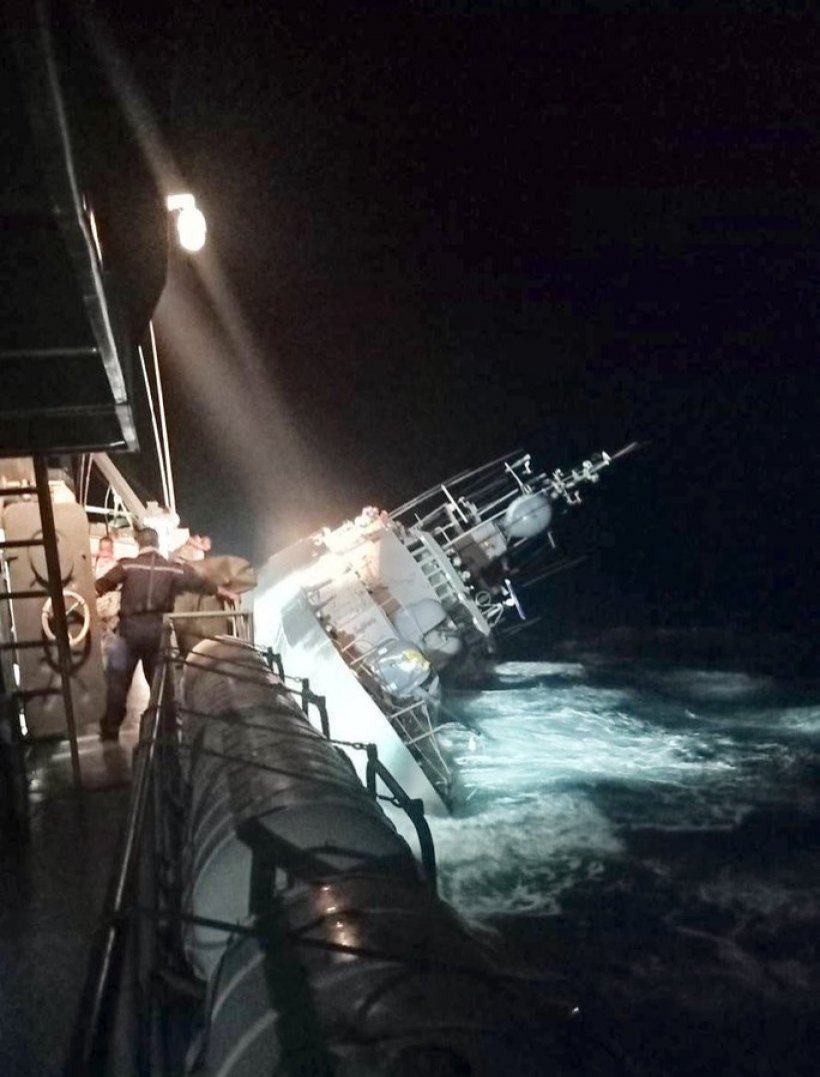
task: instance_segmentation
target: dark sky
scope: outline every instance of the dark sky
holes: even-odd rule
[[[390,507],[441,478],[513,446],[533,447],[551,467],[636,438],[649,444],[598,492],[578,540],[600,551],[571,586],[589,618],[815,629],[820,586],[814,553],[819,519],[816,350],[820,275],[818,157],[820,38],[815,20],[703,16],[558,16],[502,5],[393,4],[304,4],[295,12],[278,5],[180,5],[159,23],[119,14],[112,20],[144,86],[154,96],[169,147],[210,219],[209,299],[192,264],[174,267],[160,327],[180,502],[194,529],[211,531],[222,548],[252,554],[372,503]],[[169,327],[183,303],[189,353]]]

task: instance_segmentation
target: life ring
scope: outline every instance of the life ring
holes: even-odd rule
[[[69,646],[73,649],[80,647],[87,637],[91,623],[91,616],[89,607],[83,596],[74,591],[66,589],[63,593],[66,610],[66,619],[80,610],[82,621],[73,626],[76,630],[72,633],[72,624],[68,625]],[[52,599],[48,598],[44,604],[41,616],[42,629],[47,639],[54,641],[56,636],[51,626],[51,621],[53,617],[53,608]]]

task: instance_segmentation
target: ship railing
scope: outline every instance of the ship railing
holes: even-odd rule
[[[413,823],[420,843],[421,857],[426,879],[431,888],[435,893],[437,885],[437,872],[433,839],[425,816],[423,802],[420,798],[410,798],[404,790],[378,758],[378,750],[376,744],[367,744],[366,748],[367,756],[366,781],[367,789],[374,798],[378,797],[376,779],[380,779],[390,792],[392,802],[405,811]]]
[[[459,494],[463,492],[464,484],[477,480],[480,475],[500,465],[508,465],[513,468],[521,467],[525,472],[529,465],[530,458],[529,454],[520,455],[519,451],[496,458],[477,468],[462,472],[433,487],[390,512],[392,518],[398,519],[413,512],[416,518],[414,522],[424,525],[426,521],[434,519],[435,515],[442,510],[441,498],[443,493],[448,501],[452,499],[452,490],[457,487]],[[417,510],[435,499],[436,503],[435,507],[427,510],[427,515],[419,517]],[[477,485],[479,489],[484,487],[486,480],[482,479]]]
[[[390,795],[379,794],[367,778],[365,785],[375,799],[387,802],[403,810],[413,824],[419,843],[419,853],[427,882],[436,891],[435,857],[431,834],[424,818],[423,800],[410,797],[388,769],[377,759],[377,745],[364,742],[345,741],[333,736],[325,697],[313,691],[309,678],[296,677],[285,672],[282,655],[271,647],[255,647],[282,686],[297,703],[308,721],[312,718],[311,707],[315,710],[321,732],[329,742],[339,747],[366,753],[369,761],[373,752],[377,764],[375,772],[384,782]],[[386,708],[387,717],[392,720],[420,710],[427,715],[429,725],[429,713],[425,712],[426,700],[416,700],[401,708]],[[419,741],[431,736],[444,771],[442,780],[449,779],[450,773],[436,745],[434,731],[431,727]],[[257,766],[253,761],[248,761],[248,766]],[[232,676],[242,676],[233,672]]]
[[[254,641],[254,623],[252,611],[237,609],[229,602],[224,609],[176,612],[167,615],[168,620],[173,624],[202,620],[219,619],[229,622],[232,630],[230,634],[234,637],[252,645]]]
[[[442,754],[430,716],[429,701],[426,697],[418,698],[398,707],[394,701],[386,692],[378,690],[376,682],[369,682],[360,677],[364,687],[372,695],[399,736],[405,747],[412,749],[425,742],[429,745],[430,751],[423,753],[423,759],[434,775],[436,780],[431,779],[432,783],[442,797],[446,798],[444,791],[452,779],[452,773]],[[408,716],[416,719],[415,727],[411,727],[407,720]],[[427,728],[419,734],[418,729],[426,721]]]
[[[352,658],[348,658],[349,652],[355,648],[363,644],[369,644],[368,637],[361,635],[352,640],[344,646],[338,649],[340,654],[344,657],[350,667],[354,669],[370,657],[378,652],[384,641],[382,640],[375,644],[367,646],[367,649],[357,654]]]
[[[441,751],[437,735],[431,719],[428,700],[420,699],[404,707],[388,712],[391,724],[398,724],[403,731],[402,742],[410,749],[423,745],[431,750],[424,753],[424,760],[436,775],[440,784],[439,793],[444,797],[443,788],[448,786],[452,779],[452,773]],[[427,728],[420,733],[412,731],[403,719],[412,714],[417,720],[416,731],[426,720]]]
[[[179,718],[184,711],[176,699],[175,673],[186,659],[174,645],[173,623],[180,615],[167,618],[162,643],[163,660],[157,668],[134,755],[131,794],[121,841],[100,928],[91,953],[72,1044],[65,1072],[70,1077],[97,1075],[166,1074],[181,1072],[183,1064],[178,1045],[168,1044],[169,1021],[189,1025],[202,999],[202,986],[190,970],[182,944],[183,928],[190,924],[213,927],[234,935],[241,930],[237,924],[199,918],[184,912],[181,866],[184,858],[184,818],[185,788],[181,754],[185,749],[178,736]],[[366,788],[373,798],[390,802],[405,811],[417,831],[423,875],[433,892],[437,886],[435,852],[422,801],[410,797],[379,759],[376,745],[332,739],[325,698],[312,691],[309,680],[286,675],[280,655],[270,648],[254,648],[309,719],[310,708],[316,708],[322,732],[332,744],[367,753]],[[226,676],[241,677],[243,664],[227,662]],[[243,765],[265,769],[265,763],[243,758]],[[377,792],[377,779],[382,782],[389,795]],[[208,715],[209,720],[227,720],[224,716]]]
[[[173,724],[173,677],[170,663],[166,658],[159,665],[152,684],[148,707],[142,717],[139,740],[134,752],[131,794],[121,842],[106,901],[103,923],[92,950],[87,975],[78,1010],[79,1016],[65,1071],[70,1077],[115,1072],[113,1057],[118,1051],[116,1041],[129,1045],[143,1040],[133,1025],[133,1010],[124,1004],[127,993],[135,1005],[140,992],[137,968],[127,990],[122,990],[121,975],[129,940],[135,947],[135,898],[145,878],[138,878],[138,870],[156,871],[156,858],[140,855],[145,844],[148,816],[160,796],[155,763],[171,738],[165,735]],[[170,652],[172,630],[169,624],[164,630],[163,654]]]
[[[441,787],[446,787],[452,778],[452,774],[441,752],[434,729],[429,721],[429,715],[425,709],[428,705],[426,699],[418,699],[396,708],[385,695],[375,693],[373,682],[362,676],[365,660],[380,650],[381,643],[369,647],[362,653],[351,659],[350,652],[353,647],[367,641],[364,637],[356,637],[337,651],[368,693],[375,696],[378,704],[384,711],[391,725],[398,725],[402,743],[409,748],[429,741],[433,754],[432,758],[428,752],[424,757],[427,764],[434,772]],[[405,723],[397,721],[407,715],[418,713],[428,718],[428,728],[419,735],[408,730]],[[311,694],[307,702],[316,706],[320,716],[322,732],[330,739],[329,721],[324,699]],[[281,656],[269,651],[269,666],[278,673],[283,683],[293,679],[286,677],[282,668]],[[309,690],[309,681],[303,681],[302,698],[306,698],[304,692]],[[303,702],[303,710],[308,714],[307,707]]]
[[[312,690],[309,679],[292,676],[285,673],[281,654],[270,648],[257,648],[256,652],[263,657],[270,671],[274,673],[281,685],[299,706],[306,718],[311,721],[311,707],[315,709],[322,734],[332,745],[367,754],[368,760],[366,787],[374,798],[390,803],[404,811],[413,824],[418,837],[420,858],[427,883],[436,891],[435,858],[431,834],[424,818],[423,799],[410,797],[390,771],[378,759],[377,746],[372,743],[342,740],[332,735],[326,699]],[[426,700],[417,700],[404,707],[386,711],[388,718],[397,718],[420,709],[426,714],[429,726],[429,713],[425,712]],[[373,773],[383,780],[390,795],[380,794],[370,780],[371,758],[375,769]],[[244,662],[236,662],[230,675],[241,680],[247,668]],[[249,759],[242,762],[250,768],[267,769],[267,765]],[[197,716],[215,722],[228,720],[216,715],[203,715],[196,712]],[[420,741],[432,735],[434,740],[434,731],[431,725],[429,731],[416,739]],[[442,758],[445,779],[450,774]],[[187,709],[177,707],[177,712],[194,713]],[[221,663],[229,666],[233,664],[221,658]]]
[[[517,496],[535,492],[542,493],[552,501],[563,501],[570,506],[580,504],[581,496],[578,487],[599,482],[599,473],[611,464],[638,449],[640,444],[632,442],[613,453],[599,452],[566,470],[559,468],[551,472],[533,470],[531,455],[515,453],[493,460],[479,468],[459,474],[390,512],[390,516],[413,534],[420,530],[437,532],[451,541],[481,522],[494,521],[503,516],[506,504]]]
[[[281,654],[269,648],[255,648],[263,656],[268,667],[298,704],[307,719],[311,719],[311,706],[315,709],[322,733],[328,741],[336,746],[367,754],[366,787],[373,798],[384,801],[404,811],[414,826],[419,844],[419,853],[426,881],[435,893],[436,883],[435,853],[430,830],[425,818],[423,799],[411,798],[384,764],[378,760],[377,746],[373,743],[346,741],[333,736],[325,697],[314,692],[311,687],[309,678],[300,678],[286,674]],[[387,717],[392,720],[426,707],[426,700],[417,700],[404,707],[387,710]],[[429,730],[416,740],[420,741],[430,737],[444,769],[442,780],[449,780],[450,773],[438,749],[431,724]],[[371,774],[380,778],[388,790],[389,795],[380,794],[376,789],[375,778],[371,779]],[[248,760],[248,766],[258,765]]]
[[[423,800],[416,798],[411,798],[385,766],[378,759],[377,746],[371,743],[343,741],[332,736],[325,697],[312,692],[309,679],[291,677],[285,674],[281,655],[268,647],[263,653],[269,667],[298,700],[305,716],[310,720],[310,706],[314,707],[318,715],[320,727],[324,736],[335,745],[367,753],[366,786],[371,795],[376,799],[383,799],[404,811],[414,826],[419,843],[420,856],[427,880],[432,889],[436,889],[435,853],[431,834],[424,815]],[[427,701],[417,700],[403,707],[388,710],[387,714],[390,721],[424,708]],[[431,738],[444,769],[444,780],[449,779],[450,775],[436,744],[434,731],[431,727],[420,736],[404,741],[405,745]],[[376,775],[382,779],[390,794],[385,797],[377,792],[375,782]],[[371,782],[371,766],[373,778]]]

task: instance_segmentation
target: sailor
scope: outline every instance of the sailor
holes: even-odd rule
[[[171,554],[172,561],[180,563],[200,561],[205,559],[212,549],[211,537],[195,534],[189,536],[185,543]]]
[[[118,592],[113,591],[99,596],[96,603],[101,637],[101,648],[104,666],[107,665],[108,654],[114,639],[119,615],[120,597]],[[93,559],[93,569],[95,580],[101,579],[119,563],[115,557],[113,540],[110,535],[104,535],[99,540],[98,549]]]
[[[159,658],[164,614],[172,612],[177,594],[188,591],[212,594],[231,603],[238,599],[233,592],[200,576],[189,565],[173,563],[158,552],[158,534],[153,528],[144,528],[137,533],[138,555],[134,558],[124,558],[104,576],[96,581],[97,594],[102,595],[121,586],[120,620],[117,634],[108,652],[106,712],[100,724],[100,739],[116,741],[126,710],[126,702],[132,678],[138,662],[142,661],[144,673],[150,685]]]
[[[99,579],[110,571],[117,563],[117,559],[114,553],[114,546],[112,537],[109,535],[105,535],[99,538],[98,549],[93,559],[93,567],[95,579]]]

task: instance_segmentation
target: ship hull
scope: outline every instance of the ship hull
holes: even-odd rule
[[[383,711],[342,657],[311,604],[302,582],[314,559],[314,544],[308,539],[285,549],[270,559],[258,573],[258,584],[253,597],[254,632],[256,645],[271,648],[280,655],[286,675],[293,678],[308,678],[311,691],[326,700],[331,737],[348,755],[361,780],[366,781],[367,752],[351,745],[376,744],[379,758],[410,797],[423,800],[427,813],[434,816],[449,814],[445,804],[389,722]],[[319,728],[319,715],[311,708],[310,721]]]

